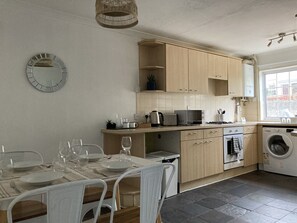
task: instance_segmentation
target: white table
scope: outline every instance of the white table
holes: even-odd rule
[[[20,181],[20,177],[23,175],[26,175],[30,173],[44,171],[52,171],[52,169],[44,166],[40,166],[28,171],[18,172],[14,172],[9,178],[0,180],[0,223],[6,223],[6,210],[10,202],[17,196],[21,193],[38,188]],[[96,162],[90,162],[87,166],[80,169],[76,169],[68,168],[63,178],[55,181],[54,180],[53,184],[58,184],[73,181],[85,179],[93,179],[97,178],[105,180],[107,182],[112,181],[118,178],[123,172],[114,172],[104,169],[100,164],[101,160]],[[152,161],[142,158],[132,156],[132,168],[151,165],[155,165],[157,162]],[[10,184],[11,180],[13,180],[17,186],[17,190],[11,187]],[[110,160],[118,159],[118,155],[113,155]]]

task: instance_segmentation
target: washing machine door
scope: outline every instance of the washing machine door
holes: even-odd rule
[[[287,135],[279,134],[272,134],[267,140],[267,150],[270,155],[276,158],[281,159],[288,158],[286,157],[290,156],[293,150],[293,144],[289,137]]]

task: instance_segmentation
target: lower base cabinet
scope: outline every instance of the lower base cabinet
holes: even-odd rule
[[[248,166],[253,165],[258,163],[258,159],[257,144],[257,134],[255,133],[251,134],[245,134],[244,137],[244,147],[243,145],[244,151],[244,166]]]
[[[223,172],[223,137],[203,138],[202,139],[201,134],[194,133],[189,131],[185,131],[190,133],[187,135],[197,135],[197,139],[185,140],[181,137],[181,183],[184,183],[199,179]],[[202,129],[198,131],[203,131]]]

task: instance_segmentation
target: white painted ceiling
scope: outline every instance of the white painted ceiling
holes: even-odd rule
[[[139,20],[139,24],[131,29],[143,32],[213,48],[239,55],[251,55],[294,46],[297,46],[297,41],[294,42],[292,36],[287,36],[279,45],[276,41],[269,47],[267,47],[268,39],[276,36],[281,32],[291,32],[297,30],[297,18],[294,17],[297,12],[297,0],[136,0],[138,8]],[[95,17],[95,0],[17,0],[15,1],[30,3],[62,12],[92,19]]]

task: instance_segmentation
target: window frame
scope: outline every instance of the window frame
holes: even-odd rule
[[[267,100],[266,87],[265,76],[268,74],[282,73],[296,71],[297,73],[297,65],[293,66],[285,67],[281,67],[273,69],[269,69],[260,71],[260,101],[259,99],[260,103],[261,115],[260,119],[264,121],[279,121],[281,117],[267,117]],[[291,85],[291,80],[289,80],[289,88]]]

